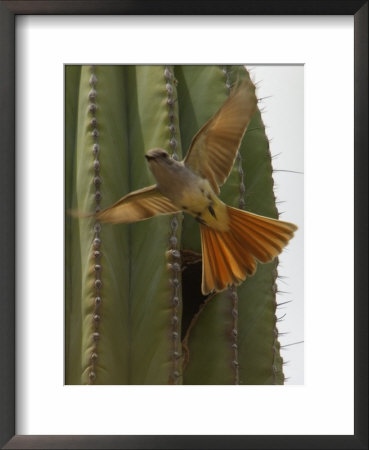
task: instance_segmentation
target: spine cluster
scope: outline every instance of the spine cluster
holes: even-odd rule
[[[239,373],[238,350],[238,296],[237,289],[234,285],[228,289],[230,300],[232,304],[232,324],[231,337],[233,357],[232,364],[234,371],[234,384],[239,384]],[[239,187],[240,191],[239,206],[242,210],[245,205],[244,197],[245,191],[244,178],[244,174],[242,166],[242,158],[240,153],[238,150],[236,159],[239,175]],[[222,69],[225,76],[225,84],[230,94],[231,86],[230,73],[226,66]]]
[[[98,357],[98,343],[100,339],[99,327],[101,319],[101,313],[102,297],[101,292],[102,286],[101,271],[102,273],[101,258],[101,236],[100,238],[101,227],[100,223],[96,221],[94,225],[94,236],[92,252],[94,275],[94,292],[93,303],[92,324],[93,328],[92,337],[93,348],[90,357],[90,365],[88,374],[89,384],[94,384],[96,381],[96,368]],[[96,100],[97,94],[96,87],[98,80],[96,74],[95,67],[91,65],[91,75],[89,81],[91,89],[89,93],[89,112],[91,115],[90,127],[91,125],[91,135],[93,139],[92,151],[94,159],[93,165],[94,169],[93,185],[95,190],[94,194],[95,202],[95,212],[100,212],[100,202],[102,197],[100,189],[101,184],[99,155],[100,151],[99,139],[98,122],[96,116],[97,107]]]
[[[172,288],[171,303],[172,310],[171,329],[171,334],[173,343],[172,360],[172,375],[171,384],[180,384],[181,376],[181,369],[180,365],[181,357],[181,348],[180,321],[182,305],[181,304],[180,284],[181,264],[181,254],[178,247],[178,239],[177,235],[179,226],[178,215],[173,215],[170,222],[169,255],[170,283]],[[174,103],[173,74],[168,65],[164,70],[164,77],[166,85],[169,125],[169,146],[171,150],[172,159],[179,160],[177,150],[178,146],[177,135],[177,129],[175,123]]]

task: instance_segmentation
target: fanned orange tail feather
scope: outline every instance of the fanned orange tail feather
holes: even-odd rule
[[[230,218],[229,231],[219,231],[204,225],[200,224],[203,260],[202,265],[202,293],[206,295],[213,291],[221,291],[232,285],[239,285],[247,276],[251,276],[256,272],[257,261],[264,263],[272,261],[282,250],[293,236],[297,228],[294,224],[258,215],[231,207],[226,207]]]

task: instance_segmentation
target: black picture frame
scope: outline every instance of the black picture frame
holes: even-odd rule
[[[93,449],[97,448],[122,449],[218,449],[222,448],[235,449],[368,449],[368,252],[368,21],[368,2],[364,0],[232,0],[225,1],[205,0],[157,0],[153,1],[137,0],[64,0],[22,1],[0,1],[0,149],[1,153],[0,176],[0,202],[2,209],[0,224],[1,257],[0,262],[0,388],[0,445],[7,449],[59,449]],[[15,375],[15,296],[16,292],[15,261],[16,242],[15,237],[15,164],[16,160],[15,149],[15,17],[20,14],[123,14],[154,15],[158,14],[257,15],[354,15],[355,65],[354,112],[355,116],[354,145],[355,185],[354,213],[355,225],[354,256],[355,308],[355,344],[354,435],[302,436],[298,435],[272,436],[206,436],[134,436],[130,435],[110,436],[55,436],[15,435]],[[337,277],[344,268],[337,265]]]

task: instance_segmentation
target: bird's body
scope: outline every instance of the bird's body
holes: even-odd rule
[[[208,181],[195,173],[182,162],[179,162],[169,157],[168,153],[161,149],[152,149],[146,155],[151,170],[157,182],[156,186],[158,191],[172,202],[177,208],[193,216],[200,223],[208,226],[217,230],[225,231],[228,230],[228,220],[227,207],[218,197],[214,192]]]
[[[156,184],[128,194],[113,205],[94,215],[100,222],[121,223],[129,223],[150,218],[159,214],[170,214],[182,211],[191,215],[199,222],[202,246],[202,266],[203,270],[202,287],[203,294],[223,290],[229,286],[240,284],[246,277],[254,274],[258,261],[263,263],[268,262],[278,255],[291,238],[297,227],[293,224],[261,216],[225,205],[219,198],[220,186],[226,181],[234,163],[240,143],[256,107],[255,88],[249,80],[245,80],[236,87],[222,106],[199,131],[194,137],[184,160],[179,162],[172,158],[165,150],[158,148],[149,150],[145,156],[156,180]]]

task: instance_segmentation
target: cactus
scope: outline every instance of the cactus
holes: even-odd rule
[[[146,164],[144,155],[150,148],[161,147],[178,159],[182,159],[195,133],[225,101],[233,82],[249,76],[243,66],[66,66],[66,79],[65,220],[65,270],[66,384],[283,384],[284,380],[276,324],[276,292],[277,260],[258,267],[256,274],[239,286],[204,299],[200,292],[201,267],[200,258],[200,238],[198,224],[188,215],[161,216],[129,225],[101,225],[92,218],[73,220],[67,211],[71,209],[92,212],[110,205],[128,192],[155,183],[154,179]],[[259,110],[248,127],[232,172],[221,190],[221,199],[228,204],[272,217],[278,216],[274,198],[271,160],[268,141]]]

